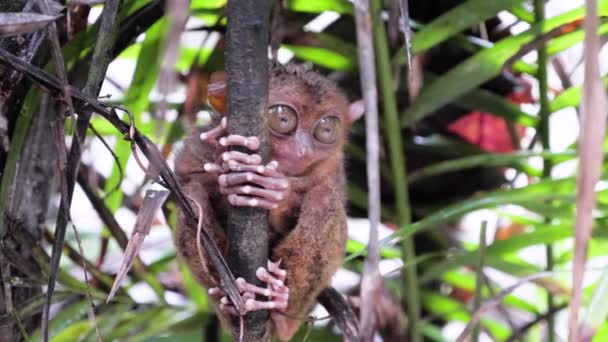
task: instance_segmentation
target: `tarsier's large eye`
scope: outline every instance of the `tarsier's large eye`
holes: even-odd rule
[[[332,144],[337,140],[339,133],[340,120],[334,116],[329,116],[321,119],[317,124],[314,129],[313,135],[315,139],[322,143],[328,144]]]
[[[298,122],[298,118],[295,110],[289,106],[280,104],[278,105],[274,105],[269,108],[269,116],[270,128],[275,132],[281,134],[288,134],[292,132],[297,126]]]

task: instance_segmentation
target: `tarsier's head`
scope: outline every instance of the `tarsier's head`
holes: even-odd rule
[[[361,116],[363,112],[361,104],[350,104],[343,92],[331,81],[317,73],[301,65],[292,64],[284,65],[274,64],[271,69],[271,73],[268,100],[268,119],[271,149],[271,158],[278,161],[287,175],[294,176],[306,174],[316,167],[337,167],[341,162],[342,152],[351,124]]]

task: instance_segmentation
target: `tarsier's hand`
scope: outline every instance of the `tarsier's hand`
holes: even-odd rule
[[[201,134],[200,139],[206,143],[217,144],[217,160],[213,163],[208,163],[203,166],[205,171],[219,174],[218,181],[221,194],[228,195],[228,200],[232,205],[239,206],[257,207],[267,209],[275,209],[286,197],[289,186],[289,182],[286,176],[278,170],[279,164],[274,160],[264,166],[260,156],[254,153],[250,154],[234,151],[227,151],[226,147],[235,146],[244,147],[255,152],[259,147],[260,143],[258,137],[245,137],[238,135],[227,135],[225,117],[219,126]]]
[[[280,268],[280,260],[274,263],[269,260],[266,268],[261,267],[257,270],[256,275],[259,279],[266,283],[268,287],[264,288],[246,282],[243,278],[237,278],[236,281],[245,303],[245,307],[247,311],[266,310],[271,310],[284,311],[287,307],[289,296],[289,288],[285,285],[286,271]],[[219,288],[215,287],[208,290],[209,294],[220,301],[219,307],[222,312],[232,315],[238,315],[235,309],[223,292]],[[268,297],[269,301],[260,301],[256,300],[256,294]]]

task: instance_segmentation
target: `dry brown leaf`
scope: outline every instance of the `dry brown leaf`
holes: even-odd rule
[[[157,211],[166,200],[170,192],[166,190],[148,190],[146,192],[143,204],[137,216],[134,228],[125,251],[122,263],[120,269],[117,274],[113,285],[106,302],[108,302],[113,298],[124,278],[131,268],[135,258],[141,249],[144,240],[149,232]]]

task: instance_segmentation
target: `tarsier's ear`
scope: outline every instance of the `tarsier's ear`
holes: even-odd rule
[[[213,110],[222,115],[226,113],[227,101],[227,97],[226,72],[222,71],[212,73],[209,77],[209,82],[207,94],[207,99],[209,104]]]
[[[365,111],[365,107],[364,102],[363,100],[358,100],[356,101],[351,103],[349,107],[348,120],[349,124],[351,124],[357,120],[363,115]]]

